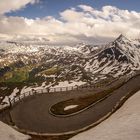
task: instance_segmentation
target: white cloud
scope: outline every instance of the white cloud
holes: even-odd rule
[[[40,1],[38,0],[0,0],[0,14],[2,14],[13,11],[18,10],[25,7],[27,4],[31,3],[32,4],[37,3]]]
[[[74,22],[80,19],[81,18],[83,18],[84,14],[83,12],[78,12],[74,10],[76,9],[68,9],[59,14],[63,17],[61,18],[67,21]]]
[[[84,10],[82,11],[88,12],[92,12],[94,10],[91,6],[85,5],[79,5],[78,7],[82,9]]]
[[[45,36],[49,41],[50,39],[50,43],[61,44],[66,43],[76,43],[84,41],[95,42],[93,41],[100,42],[100,40],[110,40],[110,39],[115,37],[122,33],[123,34],[128,36],[135,37],[139,34],[140,34],[140,13],[134,11],[122,10],[112,6],[105,6],[100,10],[98,10],[92,7],[85,5],[79,5],[78,7],[70,8],[72,9],[67,9],[64,11],[60,13],[60,15],[59,19],[53,18],[55,17],[50,16],[43,18],[29,19],[22,17],[11,17],[1,16],[0,19],[0,28],[1,26],[0,35],[5,34],[11,36],[15,35],[15,34],[19,35],[36,36]],[[36,2],[31,0],[30,0],[30,2]]]

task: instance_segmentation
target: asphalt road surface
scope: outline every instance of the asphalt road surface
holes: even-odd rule
[[[72,116],[66,117],[56,117],[50,114],[49,112],[49,108],[53,105],[61,101],[67,100],[72,98],[75,97],[79,97],[84,96],[84,93],[73,93],[69,94],[65,93],[43,94],[29,97],[24,99],[22,102],[20,102],[12,108],[11,112],[12,120],[19,129],[22,129],[31,132],[56,134],[79,130],[88,126],[96,122],[107,114],[112,111],[114,107],[121,99],[123,97],[137,89],[140,89],[140,76],[136,76],[138,77],[133,78],[121,87],[114,91],[111,96],[107,97],[107,98],[86,110],[78,114]]]

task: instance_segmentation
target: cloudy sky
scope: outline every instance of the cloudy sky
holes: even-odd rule
[[[137,38],[140,34],[140,7],[139,9],[140,1],[138,0],[0,0],[0,39],[8,39],[25,37],[34,38],[46,38],[49,44],[73,44],[81,42],[92,43],[106,42],[116,37],[120,34],[123,34],[131,38]]]

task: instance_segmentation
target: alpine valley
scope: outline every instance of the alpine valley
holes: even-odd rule
[[[130,40],[121,34],[117,39],[107,44],[103,45],[90,45],[81,43],[75,46],[50,46],[46,45],[45,40],[43,41],[0,41],[0,73],[1,95],[4,96],[11,93],[16,87],[20,90],[26,87],[42,87],[53,86],[68,82],[70,84],[81,85],[87,83],[105,83],[121,76],[131,74],[140,69],[140,44],[139,40]],[[8,88],[11,92],[7,91]],[[1,100],[3,99],[1,96]]]

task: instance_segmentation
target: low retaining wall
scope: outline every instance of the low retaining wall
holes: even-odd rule
[[[59,93],[57,92],[61,93],[68,92],[66,93],[71,93],[71,91],[83,91],[81,92],[88,91],[95,91],[99,89],[110,88],[114,85],[116,84],[116,85],[120,83],[124,83],[131,79],[133,77],[139,74],[138,72],[138,74],[120,77],[119,79],[116,79],[110,82],[105,85],[100,86],[98,85],[88,85],[76,86],[62,87],[52,88],[48,88],[33,90],[23,93],[17,96],[11,100],[9,100],[10,107],[11,107],[16,103],[29,96],[31,96],[39,94],[44,94],[44,93],[48,94]]]

